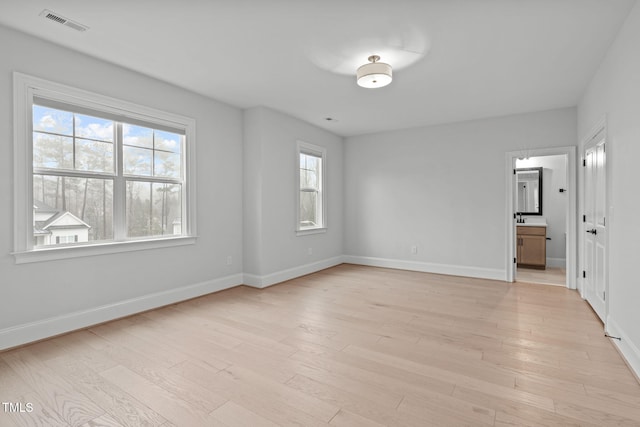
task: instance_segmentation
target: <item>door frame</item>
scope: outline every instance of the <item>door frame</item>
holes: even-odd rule
[[[568,202],[566,208],[566,228],[567,232],[566,247],[566,287],[570,289],[577,289],[577,193],[576,146],[567,146],[563,147],[553,147],[527,150],[528,157],[535,157],[555,155],[565,155],[566,161],[566,181],[568,196]],[[507,152],[505,158],[506,164],[505,171],[506,193],[506,237],[505,246],[506,250],[505,275],[505,281],[514,282],[516,278],[516,265],[514,261],[516,256],[515,231],[516,224],[514,216],[516,211],[515,203],[516,199],[515,194],[516,188],[514,171],[517,159],[522,156],[522,150]]]

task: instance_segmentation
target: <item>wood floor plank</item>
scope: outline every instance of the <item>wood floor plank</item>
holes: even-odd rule
[[[204,334],[199,334],[193,331],[191,327],[187,325],[183,325],[183,330],[179,333],[174,334],[163,332],[164,324],[161,324],[159,328],[154,327],[152,328],[140,327],[135,331],[131,333],[137,334],[141,334],[150,339],[155,339],[163,342],[174,351],[179,351],[187,356],[187,360],[199,360],[204,361],[209,365],[219,370],[223,369],[231,364],[224,361],[222,356],[229,347],[221,343],[214,337]],[[231,348],[237,347],[242,342],[236,342]]]
[[[263,393],[268,393],[275,397],[287,402],[293,406],[301,408],[310,415],[322,421],[327,422],[331,420],[339,410],[339,406],[328,404],[308,394],[300,393],[288,386],[289,382],[284,385],[270,380],[241,367],[236,366],[232,366],[220,372],[217,376],[224,376],[234,381],[252,385],[256,390],[260,390]]]
[[[325,348],[309,346],[306,342],[298,352],[291,356],[292,359],[299,360],[313,366],[318,366],[329,371],[334,371],[350,378],[354,378],[366,385],[371,385],[373,389],[380,388],[385,388],[393,393],[401,395],[411,395],[422,396],[431,392],[447,395],[451,395],[456,385],[451,383],[411,372],[392,365],[382,363],[346,353]]]
[[[424,404],[425,401],[413,398],[406,398],[398,407],[398,412],[409,414],[423,421],[427,425],[441,425],[465,427],[482,427],[493,426],[495,415],[492,410],[491,414],[480,413],[473,417],[468,417],[468,414],[458,414],[445,410],[434,408]]]
[[[456,387],[453,396],[465,401],[486,407],[492,407],[496,412],[495,425],[510,425],[517,426],[521,425],[544,426],[560,426],[571,425],[589,427],[595,427],[599,425],[595,420],[591,422],[570,417],[566,417],[555,412],[555,407],[545,409],[531,405],[526,401],[521,401],[517,399],[506,399],[502,397],[476,390],[468,389],[464,387]]]
[[[584,384],[573,381],[566,381],[555,377],[551,377],[534,373],[529,371],[525,371],[523,372],[518,372],[516,376],[516,383],[515,388],[517,389],[533,391],[534,390],[540,391],[544,386],[552,388],[559,393],[570,393],[577,396],[583,396],[587,395]]]
[[[70,427],[73,425],[63,419],[61,415],[54,409],[50,405],[48,401],[42,399],[40,395],[34,392],[30,392],[20,395],[7,395],[3,394],[2,400],[6,402],[21,403],[25,409],[28,402],[32,405],[32,412],[5,412],[4,408],[0,409],[0,426],[5,427],[15,426],[24,427],[49,427],[53,426],[60,427]]]
[[[98,406],[57,373],[49,368],[33,354],[29,348],[22,348],[15,351],[3,354],[2,358],[18,375],[21,379],[33,389],[41,402],[46,405],[48,410],[52,411],[66,423],[73,427],[83,424],[104,414],[105,410]],[[50,392],[55,389],[55,393]]]
[[[629,427],[636,427],[640,425],[639,419],[632,419],[626,416],[629,412],[625,410],[625,414],[621,415],[615,412],[611,412],[611,410],[603,410],[595,409],[582,405],[563,402],[556,402],[556,412],[561,415],[576,419],[581,421],[593,423],[597,425],[604,426],[611,425]],[[637,408],[635,412],[639,411]]]
[[[463,374],[454,371],[450,371],[439,363],[435,365],[429,365],[416,362],[412,360],[386,354],[354,346],[349,346],[344,351],[389,364],[397,365],[415,373],[433,377],[437,379],[444,380],[448,379],[458,385],[463,385],[470,388],[505,398],[529,403],[544,409],[549,408],[553,408],[553,401],[547,397],[519,391],[514,389],[515,381],[515,377],[505,376],[503,380],[499,378],[495,380],[489,378],[485,378],[485,374],[480,374],[479,378],[475,378],[472,373],[467,372]],[[505,385],[499,383],[506,381]]]
[[[37,353],[39,358],[45,362],[53,358],[62,357],[68,357],[73,354],[73,359],[88,364],[96,373],[117,366],[117,362],[107,356],[102,351],[95,349],[96,346],[100,347],[105,340],[86,330],[82,330],[58,337],[54,340],[48,340],[44,342],[56,342],[62,347],[63,351],[57,351],[54,353],[49,353],[48,357],[43,358],[41,354]]]
[[[421,419],[410,414],[397,412],[393,406],[389,405],[385,407],[374,403],[358,395],[345,391],[333,386],[299,375],[297,375],[286,384],[293,388],[337,407],[341,407],[362,417],[388,425],[398,425],[417,426],[425,423]]]
[[[186,335],[197,337],[203,335],[214,341],[219,345],[228,348],[233,348],[243,343],[243,341],[227,334],[221,333],[193,316],[183,312],[172,310],[170,306],[163,310],[159,310],[145,313],[141,315],[155,321],[150,326],[161,333],[171,337],[178,337]]]
[[[437,346],[419,345],[415,344],[409,345],[402,345],[396,342],[388,341],[382,341],[371,346],[362,346],[359,348],[366,348],[378,352],[422,365],[426,365],[430,368],[439,368],[446,371],[452,371],[457,374],[466,375],[493,383],[509,387],[513,387],[515,381],[515,377],[512,372],[495,365],[484,363],[481,359],[482,354],[478,352],[457,352],[457,357],[453,357],[450,351],[445,348],[443,352],[438,351]]]
[[[5,395],[19,395],[29,393],[34,391],[28,383],[22,380],[12,367],[7,364],[0,354],[0,383],[2,386],[1,390],[3,394],[2,398],[6,399]],[[0,411],[1,415],[5,411]]]
[[[80,427],[120,427],[124,425],[120,419],[117,419],[106,413],[105,415],[89,421]],[[138,424],[141,425],[152,425],[156,426],[161,424]]]
[[[165,345],[157,341],[149,340],[143,337],[132,334],[130,331],[135,329],[135,323],[126,318],[115,322],[102,325],[89,329],[90,332],[99,336],[105,339],[116,346],[129,349],[135,352],[140,353],[139,349],[145,349],[144,354],[147,361],[153,361],[154,366],[169,368],[185,360],[185,355],[177,352],[168,351]]]
[[[336,427],[383,427],[384,425],[369,419],[356,414],[354,414],[346,410],[342,409],[334,416],[329,425]]]
[[[236,402],[242,402],[243,406],[250,407],[253,412],[279,425],[286,426],[326,426],[327,422],[314,417],[301,408],[291,405],[286,396],[270,393],[268,389],[257,387],[252,382],[242,381],[225,371],[213,371],[210,366],[202,363],[188,361],[172,368],[172,370],[210,390]],[[327,412],[321,412],[320,416],[326,418]]]
[[[178,425],[190,425],[197,426],[206,424],[210,410],[202,405],[195,404],[182,396],[166,390],[153,382],[122,366],[118,366],[102,372],[99,374],[106,380],[126,390],[135,396],[147,406],[155,411],[167,420]]]
[[[639,387],[638,393],[625,393],[618,391],[606,390],[590,385],[585,385],[585,390],[587,395],[595,397],[600,399],[607,400],[611,400],[620,403],[630,405],[633,407],[640,408],[640,384]]]
[[[210,414],[212,419],[216,421],[216,424],[223,424],[229,426],[241,426],[264,427],[276,427],[278,425],[254,413],[248,409],[232,401],[228,401],[223,405],[215,410]]]
[[[149,359],[141,352],[136,352],[128,348],[110,344],[107,344],[102,350],[120,365],[110,370],[123,367],[166,391],[175,396],[180,396],[181,399],[189,402],[190,407],[196,409],[201,413],[207,413],[220,406],[227,400],[215,393],[208,392],[198,385],[178,375],[167,369],[161,364]],[[126,391],[127,388],[116,382],[115,384]],[[102,376],[103,372],[108,372],[104,371],[99,374]]]
[[[592,371],[586,372],[569,367],[561,368],[535,363],[511,357],[508,355],[496,353],[487,353],[482,357],[487,361],[506,368],[511,368],[516,374],[529,373],[535,373],[550,378],[556,378],[563,382],[571,382],[595,386],[607,390],[624,392],[633,395],[637,395],[640,391],[637,384],[616,381],[607,377],[607,370],[603,370],[601,365],[593,365],[597,368]]]
[[[542,415],[528,411],[521,411],[517,414],[507,413],[501,411],[497,411],[494,427],[560,427],[596,427],[599,425],[564,417],[554,414],[544,414]]]
[[[102,408],[106,410],[107,414],[90,421],[88,425],[107,425],[132,426],[157,426],[166,422],[167,420],[116,385],[106,380],[82,362],[65,356],[48,360],[44,363],[69,380],[73,381],[74,386]]]
[[[375,374],[373,373],[360,370],[356,367],[342,365],[335,363],[318,364],[313,360],[306,359],[307,363],[298,363],[295,368],[296,375],[301,375],[311,379],[331,385],[335,387],[361,396],[366,399],[381,405],[389,405],[396,408],[403,399],[403,394],[390,388],[390,381],[385,381],[386,387],[374,383],[373,378]],[[305,360],[296,357],[296,361]]]

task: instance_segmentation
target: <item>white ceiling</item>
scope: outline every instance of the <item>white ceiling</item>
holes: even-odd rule
[[[165,0],[33,0],[25,1],[1,0],[0,23],[191,90],[238,107],[267,106],[345,136],[576,105],[635,1],[631,0]],[[375,90],[359,88],[355,83],[355,69],[374,53],[394,67],[394,80],[390,86]],[[37,16],[46,8],[91,28],[83,34]]]

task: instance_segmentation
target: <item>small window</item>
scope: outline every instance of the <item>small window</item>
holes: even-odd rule
[[[84,255],[81,249],[66,253],[70,249],[99,245],[104,246],[103,253],[142,249],[133,245],[122,246],[117,243],[157,241],[175,238],[192,237],[195,227],[194,199],[189,189],[195,176],[193,161],[193,120],[27,76],[15,72],[16,98],[16,134],[15,143],[17,163],[16,180],[16,204],[17,208],[15,253],[18,263],[26,255],[58,247],[62,249],[39,259],[56,259]]]
[[[326,227],[325,179],[326,161],[326,151],[324,148],[303,142],[299,142],[297,146],[297,161],[298,174],[297,197],[298,201],[297,206],[297,230],[299,234],[305,234],[324,231]]]

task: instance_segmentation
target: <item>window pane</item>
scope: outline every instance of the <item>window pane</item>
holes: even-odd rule
[[[300,226],[302,227],[313,226],[317,225],[317,192],[310,192],[300,191]]]
[[[128,175],[151,176],[152,172],[152,162],[153,150],[143,148],[139,148],[127,146],[123,146],[124,168],[124,173]]]
[[[33,113],[33,131],[41,131],[66,135],[73,136],[73,113],[69,112],[41,106],[33,105],[32,111]]]
[[[300,176],[300,184],[301,188],[312,189],[318,189],[318,174],[320,162],[320,158],[307,154],[301,153],[300,156],[301,165]]]
[[[317,175],[315,171],[305,170],[301,170],[300,183],[301,189],[311,189],[316,190],[318,189],[317,184]]]
[[[149,128],[123,123],[123,143],[127,145],[146,148],[153,149],[153,130]]]
[[[169,151],[175,153],[181,153],[181,135],[173,133],[163,131],[155,130],[154,147],[156,150],[160,150]]]
[[[113,181],[101,179],[54,176],[34,174],[33,181],[34,229],[33,231],[35,246],[45,246],[65,243],[84,242],[113,239]]]
[[[132,181],[127,181],[126,186],[127,233],[128,237],[138,237],[182,234],[181,227],[181,185]]]
[[[75,116],[75,122],[76,136],[110,142],[114,142],[114,121],[85,115],[77,114]]]
[[[151,234],[151,183],[132,181],[126,181],[126,202],[127,224],[127,236],[132,237],[147,236]]]
[[[181,235],[181,186],[176,184],[152,183],[152,190],[153,201],[152,206],[152,230],[155,235]]]
[[[176,178],[180,178],[181,174],[181,156],[178,154],[162,151],[154,151],[154,176],[161,177]]]
[[[309,170],[312,170],[317,171],[318,165],[318,158],[310,155],[305,155],[306,159],[306,163],[305,168]]]
[[[66,169],[73,169],[73,138],[36,132],[33,132],[33,166],[37,168]]]
[[[76,139],[76,169],[97,172],[104,172],[113,173],[114,169],[113,162],[113,144],[111,143],[80,139]]]

